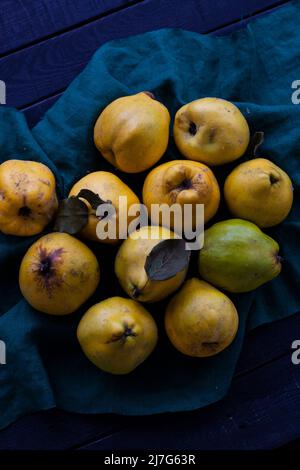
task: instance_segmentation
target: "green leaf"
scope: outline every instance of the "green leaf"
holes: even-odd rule
[[[173,239],[166,239],[155,245],[150,253],[147,257],[145,264],[145,270],[149,279],[157,281],[169,279],[173,277],[179,272],[187,268],[190,258],[190,251],[186,249],[186,244],[184,240],[175,238]]]
[[[88,218],[89,213],[88,208],[85,203],[76,197],[72,197],[68,198],[61,201],[59,206],[57,215],[54,226],[54,231],[63,232],[73,235],[77,233],[87,224]]]
[[[78,193],[76,197],[85,199],[91,206],[95,211],[97,209],[99,205],[107,203],[111,203],[111,201],[106,201],[102,200],[98,194],[88,189],[81,189],[79,193]]]

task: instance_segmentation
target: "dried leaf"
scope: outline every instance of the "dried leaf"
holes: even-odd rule
[[[166,239],[155,245],[151,252],[147,257],[145,264],[145,270],[150,280],[154,280],[156,281],[169,279],[173,277],[188,266],[190,258],[190,251],[186,249],[186,244],[184,240],[175,238],[171,239]]]
[[[82,198],[89,202],[89,203],[94,210],[96,210],[100,204],[110,203],[110,201],[106,201],[102,200],[98,194],[88,189],[81,189],[79,193],[78,193],[76,197],[78,198]]]
[[[61,201],[59,206],[57,215],[56,220],[54,226],[54,231],[65,232],[73,235],[77,233],[87,224],[88,218],[88,208],[85,203],[76,197],[71,197]]]

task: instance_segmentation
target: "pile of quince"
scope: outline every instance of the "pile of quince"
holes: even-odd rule
[[[120,195],[126,198],[128,209],[127,230],[134,219],[129,207],[140,202],[136,194],[113,172],[99,171],[88,174],[74,184],[67,199],[58,202],[54,174],[44,165],[34,161],[7,160],[0,167],[0,229],[5,235],[32,236],[41,232],[55,218],[53,231],[41,237],[29,248],[21,263],[19,275],[20,288],[26,300],[37,310],[51,315],[65,315],[76,311],[97,289],[100,278],[99,262],[93,252],[79,238],[120,246],[114,259],[115,275],[128,297],[110,297],[89,308],[80,321],[77,332],[79,342],[86,356],[100,369],[115,374],[125,374],[133,370],[149,356],[157,342],[157,326],[152,316],[141,303],[158,302],[180,289],[169,301],[165,315],[165,326],[168,337],[177,350],[189,356],[202,357],[215,355],[230,345],[238,330],[238,315],[232,300],[219,289],[235,293],[247,292],[274,278],[282,271],[278,243],[260,230],[283,222],[291,209],[293,198],[293,187],[288,175],[268,159],[257,158],[253,152],[252,157],[234,168],[227,177],[224,187],[224,198],[234,218],[216,223],[204,231],[204,247],[197,253],[200,278],[194,277],[186,280],[191,253],[187,251],[185,242],[174,231],[172,219],[168,227],[162,226],[160,217],[153,215],[148,225],[130,232],[128,238],[121,243],[119,231],[101,241],[97,236],[97,226],[102,219],[96,209],[104,202],[114,205],[116,220],[120,214]],[[191,204],[194,210],[197,204],[204,204],[204,219],[205,225],[217,212],[220,201],[220,189],[215,175],[209,167],[228,163],[248,154],[252,144],[247,120],[234,104],[219,98],[202,98],[187,104],[177,111],[174,121],[173,135],[177,148],[186,159],[168,161],[152,169],[143,180],[142,200],[151,215],[151,204]],[[119,172],[140,173],[155,165],[166,152],[169,140],[170,113],[150,92],[142,92],[135,95],[118,98],[101,111],[94,128],[94,142],[101,155]],[[196,228],[195,212],[191,212],[191,225]]]

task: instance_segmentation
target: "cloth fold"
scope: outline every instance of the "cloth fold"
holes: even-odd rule
[[[112,376],[97,369],[83,356],[76,338],[76,328],[81,317],[89,306],[110,295],[124,295],[114,276],[112,262],[116,249],[89,242],[99,259],[102,270],[102,279],[95,295],[76,313],[65,318],[57,318],[41,314],[32,309],[22,297],[18,288],[18,269],[23,255],[32,242],[40,236],[23,239],[0,234],[0,260],[1,272],[0,295],[0,340],[5,341],[7,350],[7,365],[0,365],[0,428],[4,427],[23,414],[56,406],[65,410],[87,413],[147,414],[195,409],[221,399],[228,390],[242,346],[246,328],[277,320],[300,311],[299,279],[300,275],[299,255],[300,213],[299,189],[300,185],[300,105],[292,105],[292,82],[300,78],[300,4],[296,2],[248,24],[246,28],[228,37],[211,37],[176,29],[165,29],[108,43],[99,49],[85,69],[74,81],[36,127],[30,131],[22,114],[8,107],[0,107],[0,162],[12,158],[38,160],[49,166],[55,173],[60,197],[66,195],[72,184],[88,172],[103,169],[113,171],[109,164],[100,157],[93,145],[93,126],[100,111],[115,98],[149,89],[168,107],[173,119],[177,109],[188,101],[206,96],[218,96],[235,102],[248,120],[251,131],[265,131],[265,141],[259,151],[259,155],[270,159],[290,174],[295,190],[295,203],[285,223],[266,231],[280,243],[284,263],[282,275],[252,293],[231,296],[239,312],[240,322],[239,332],[233,344],[221,354],[207,359],[194,359],[183,356],[170,345],[164,332],[163,316],[166,303],[147,307],[153,314],[159,326],[159,343],[155,351],[146,362],[128,376]],[[118,175],[140,195],[145,175],[127,175],[117,171]],[[220,184],[237,163],[215,169]],[[162,161],[180,157],[171,137],[168,151]],[[215,221],[230,217],[223,203]],[[192,266],[190,275],[197,274]]]

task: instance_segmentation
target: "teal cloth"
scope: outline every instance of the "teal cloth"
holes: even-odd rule
[[[279,242],[284,260],[282,275],[252,293],[232,296],[240,315],[239,333],[233,344],[220,355],[207,359],[194,359],[183,356],[172,347],[165,336],[163,322],[165,303],[149,306],[159,325],[160,337],[158,347],[148,360],[128,376],[113,376],[96,369],[82,354],[75,335],[77,324],[88,306],[110,295],[123,294],[114,277],[112,258],[116,250],[96,243],[89,244],[98,256],[102,267],[102,279],[97,293],[76,313],[62,319],[35,312],[21,296],[17,284],[19,264],[26,250],[37,237],[24,239],[0,235],[1,280],[0,285],[0,338],[7,344],[7,365],[0,367],[0,426],[4,427],[23,414],[56,406],[65,410],[88,413],[110,412],[139,415],[199,408],[221,399],[228,390],[242,346],[246,328],[277,320],[300,311],[299,276],[300,238],[299,201],[300,171],[300,107],[291,103],[291,82],[300,78],[300,6],[298,2],[251,23],[244,29],[228,37],[204,36],[187,31],[166,29],[108,43],[97,51],[88,65],[34,129],[30,132],[22,114],[5,107],[0,108],[0,150],[1,162],[11,157],[42,161],[52,168],[57,178],[60,197],[66,194],[74,182],[88,172],[103,169],[113,170],[95,151],[92,136],[94,123],[100,111],[115,98],[149,89],[168,107],[173,118],[177,108],[190,101],[205,96],[218,96],[236,102],[248,120],[252,131],[264,130],[265,141],[259,152],[279,165],[291,175],[295,189],[295,200],[292,212],[284,224],[267,231]],[[140,194],[144,175],[127,175],[116,172]],[[167,155],[163,160],[180,157],[171,137]],[[234,165],[228,165],[215,171],[221,183]],[[223,204],[215,220],[229,217]],[[195,260],[189,275],[195,275]]]

